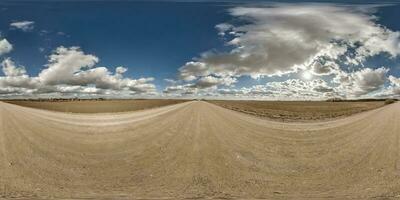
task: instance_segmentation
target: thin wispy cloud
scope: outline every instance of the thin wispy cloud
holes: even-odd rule
[[[16,29],[23,30],[21,31],[27,32],[31,31],[35,28],[34,27],[35,22],[31,21],[16,21],[18,22],[14,22],[10,24],[10,27]]]

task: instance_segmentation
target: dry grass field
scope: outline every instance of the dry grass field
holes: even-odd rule
[[[400,197],[400,103],[395,103],[355,115],[325,122],[307,123],[284,123],[256,117],[234,111],[203,101],[190,101],[182,103],[131,112],[85,114],[79,113],[75,114],[36,109],[0,102],[0,198],[9,199],[297,199],[392,199]],[[105,102],[82,102],[96,104]]]
[[[185,100],[161,99],[143,99],[139,100],[94,100],[72,101],[30,101],[20,100],[6,101],[6,102],[22,106],[41,109],[56,111],[64,112],[79,113],[101,113],[124,112],[133,111],[152,108],[180,103],[187,101]]]
[[[353,114],[381,107],[385,105],[385,101],[356,102],[335,102],[313,101],[235,101],[219,100],[217,101],[208,101],[211,103],[233,110],[257,116],[279,121],[322,121],[336,118],[349,116]]]

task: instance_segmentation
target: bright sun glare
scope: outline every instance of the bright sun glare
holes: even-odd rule
[[[302,73],[302,75],[303,79],[307,80],[311,80],[313,76],[310,72],[306,71]]]

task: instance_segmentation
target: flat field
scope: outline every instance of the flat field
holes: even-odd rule
[[[208,102],[233,110],[260,117],[267,118],[279,121],[322,121],[342,117],[350,116],[350,115],[378,108],[386,104],[382,101],[349,102],[335,102],[313,101],[237,101],[218,100],[214,101],[208,101]]]
[[[7,103],[11,103],[17,105],[34,108],[56,111],[64,112],[79,113],[101,113],[124,112],[133,111],[152,108],[175,104],[184,102],[188,100],[157,99],[141,99],[139,100],[92,100],[70,101],[38,101],[20,100],[6,101]]]

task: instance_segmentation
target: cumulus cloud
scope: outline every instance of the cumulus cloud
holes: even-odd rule
[[[333,81],[338,84],[339,84],[338,89],[343,92],[351,96],[356,97],[367,94],[371,92],[377,91],[383,87],[386,80],[386,75],[389,69],[383,67],[376,69],[366,68],[350,73],[341,72],[337,77],[335,77]]]
[[[385,96],[394,97],[399,97],[400,99],[400,77],[389,76],[390,84],[390,85],[386,90],[388,94]]]
[[[232,16],[242,21],[239,25],[224,23],[216,25],[217,33],[223,37],[230,35],[230,39],[226,44],[232,48],[226,52],[210,51],[202,53],[199,57],[183,65],[179,70],[179,79],[194,85],[210,87],[224,86],[224,82],[216,81],[209,77],[219,77],[236,79],[237,77],[248,76],[255,78],[266,76],[278,76],[290,73],[297,73],[302,70],[307,70],[317,76],[324,76],[331,75],[336,76],[335,80],[345,81],[339,85],[348,93],[342,95],[360,96],[380,89],[385,81],[386,68],[375,69],[367,68],[349,74],[343,68],[355,67],[362,68],[367,58],[378,55],[386,55],[390,58],[397,57],[400,53],[400,33],[392,31],[377,23],[371,6],[344,6],[329,4],[303,4],[299,5],[287,4],[274,4],[268,7],[237,7],[229,10]],[[316,87],[312,91],[333,94],[332,83]],[[303,82],[299,81],[290,87],[295,87]],[[225,93],[229,93],[229,89],[219,90]],[[281,88],[282,85],[274,85]]]
[[[24,67],[22,66],[18,66],[9,58],[4,59],[1,64],[3,73],[6,75],[2,77],[0,75],[0,95],[5,96],[3,95],[16,94],[27,94],[31,93],[39,86],[37,78],[33,78],[28,76]]]
[[[179,69],[180,74],[180,78],[186,81],[192,81],[201,76],[206,76],[212,73],[210,72],[208,72],[208,67],[205,63],[201,62],[194,62],[193,61],[186,63],[185,66]]]
[[[397,78],[391,75],[388,79],[389,79],[391,85],[395,86],[400,87],[400,78]]]
[[[385,76],[388,71],[388,69],[382,67],[377,69],[373,70],[369,68],[361,69],[363,70],[354,73],[351,77],[354,79],[354,83],[355,89],[353,89],[355,94],[358,95],[362,94],[366,94],[370,92],[375,91],[381,88],[386,80],[386,76]]]
[[[376,95],[382,97],[388,98],[387,97],[393,98],[394,97],[400,98],[400,77],[396,77],[391,75],[388,79],[389,81],[389,86],[385,88]]]
[[[22,76],[26,74],[26,71],[24,67],[22,66],[17,67],[13,61],[9,58],[5,58],[7,59],[3,60],[1,64],[3,72],[6,75],[4,76],[14,77],[18,76]]]
[[[122,66],[118,66],[120,67],[117,67],[115,71],[117,73],[115,74],[120,74],[121,75],[127,71],[128,69]]]
[[[33,30],[34,28],[34,22],[32,21],[17,21],[19,22],[14,22],[10,24],[10,27],[15,29],[19,29],[25,32],[28,32]]]
[[[128,95],[137,94],[152,94],[156,93],[155,86],[152,82],[155,80],[151,77],[134,79],[124,77],[123,75],[128,69],[121,66],[115,68],[114,74],[105,67],[95,67],[99,59],[94,55],[86,54],[78,47],[71,47],[69,48],[61,46],[56,49],[49,57],[48,63],[45,68],[39,73],[37,77],[30,77],[23,66],[18,66],[9,58],[4,59],[1,64],[3,72],[5,76],[0,77],[0,86],[2,89],[0,92],[2,96],[28,95],[57,94],[65,95],[66,94],[101,94],[105,95],[118,94],[124,94]]]
[[[234,34],[236,33],[232,32],[232,30],[234,27],[233,25],[226,23],[220,23],[222,24],[218,24],[214,27],[218,30],[218,35],[223,36],[227,35],[226,34],[226,32],[231,33],[229,34]]]
[[[271,92],[278,97],[282,97],[298,99],[320,99],[321,95],[326,98],[328,97],[337,96],[335,89],[329,86],[327,82],[321,79],[317,79],[310,81],[304,81],[297,79],[289,79],[282,82],[273,82],[267,83],[267,87],[269,87]]]
[[[236,81],[236,79],[235,78],[227,77],[220,77],[210,76],[206,76],[201,78],[192,86],[194,87],[202,89],[211,87],[219,85],[222,85],[229,86],[235,83]]]
[[[340,68],[338,64],[334,62],[330,61],[329,61],[322,63],[318,61],[316,61],[310,65],[311,71],[314,75],[320,75],[318,76],[326,75],[335,74],[340,72]]]
[[[226,98],[264,99],[277,100],[285,100],[289,99],[296,100],[304,100],[328,98],[339,96],[336,90],[325,81],[321,79],[317,79],[310,81],[305,81],[297,79],[290,79],[280,82],[269,82],[263,85],[254,85],[249,87],[235,88],[218,88],[214,85],[206,88],[197,87],[195,83],[168,86],[164,91],[165,94],[179,96],[206,96]]]
[[[251,98],[260,98],[286,100],[288,99],[295,100],[301,100],[308,99],[315,100],[326,99],[334,97],[356,98],[368,94],[372,92],[376,92],[384,88],[384,84],[386,80],[386,74],[389,70],[386,68],[382,67],[377,69],[365,68],[349,73],[342,71],[337,71],[338,75],[333,79],[332,83],[328,80],[328,81],[318,78],[312,80],[290,79],[283,81],[278,81],[268,82],[264,85],[255,85],[248,87],[243,87],[239,89],[231,88],[233,89],[221,89],[217,90],[215,95],[232,96],[237,96]],[[390,94],[394,94],[397,90],[395,86],[400,86],[400,79],[390,76],[389,78],[392,86],[384,89],[390,89]]]
[[[13,48],[13,46],[9,43],[7,39],[0,39],[0,56],[4,54],[9,53]]]
[[[162,93],[167,94],[173,96],[198,95],[196,96],[212,95],[216,95],[215,91],[219,88],[216,86],[226,86],[233,87],[237,80],[236,78],[228,77],[206,76],[199,78],[191,83],[187,83],[181,84],[181,81],[177,81],[169,79],[165,79],[170,85],[171,86],[167,86]]]
[[[285,100],[289,99],[294,100],[312,100],[324,98],[328,98],[333,97],[338,95],[333,87],[329,86],[327,82],[321,79],[317,79],[310,81],[305,81],[298,79],[287,79],[289,80],[278,82],[279,81],[270,82],[264,85],[254,85],[250,87],[243,87],[240,89],[221,89],[217,92],[222,95],[235,96],[239,96],[249,98],[260,98],[276,100]]]
[[[199,90],[197,88],[193,87],[193,84],[184,84],[182,85],[177,85],[169,86],[164,89],[163,93],[172,95],[173,96],[181,96],[197,94]]]
[[[53,54],[49,56],[49,64],[47,64],[47,68],[40,72],[39,77],[41,81],[45,84],[53,85],[60,84],[73,84],[74,78],[75,75],[81,71],[82,68],[92,68],[99,60],[96,56],[88,54],[88,55],[85,54],[77,47],[66,48],[61,46],[56,49]],[[91,70],[92,74],[99,73],[105,70]]]

